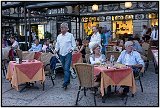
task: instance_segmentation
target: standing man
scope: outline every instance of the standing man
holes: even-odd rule
[[[156,26],[154,26],[153,31],[151,33],[151,38],[152,44],[153,46],[157,46],[158,48],[158,27]]]
[[[99,32],[98,27],[94,26],[92,29],[93,31],[93,35],[91,37],[89,45],[90,51],[92,53],[93,53],[92,49],[93,47],[96,43],[100,45],[101,47],[101,36]]]
[[[70,76],[71,74],[70,69],[72,58],[72,53],[75,48],[76,48],[75,37],[74,39],[73,34],[69,33],[68,30],[69,30],[68,25],[67,23],[62,23],[60,27],[61,32],[62,33],[58,35],[57,40],[55,47],[55,52],[59,52],[59,56],[63,66],[64,72],[64,82],[62,86],[66,91],[68,85],[70,82]]]

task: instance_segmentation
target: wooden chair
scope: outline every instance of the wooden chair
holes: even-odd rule
[[[82,86],[84,89],[84,94],[86,97],[86,88],[89,88],[93,90],[94,92],[94,102],[96,107],[96,102],[95,95],[96,97],[96,92],[98,89],[99,84],[94,82],[94,66],[86,63],[77,63],[75,64],[74,64],[76,72],[77,72],[77,74],[79,81],[79,89],[77,94],[76,105],[78,104],[78,100],[81,89]]]
[[[16,54],[18,58],[20,58],[21,61],[22,59],[22,50],[16,50]]]
[[[106,51],[106,58],[109,59],[111,55],[114,55],[115,59],[116,60],[117,60],[120,54],[120,52],[118,51]]]
[[[138,72],[136,73],[138,74],[134,74],[134,76],[135,80],[139,80],[140,85],[142,93],[143,91],[143,86],[141,80],[142,72],[140,71],[142,71],[144,67],[143,67],[141,68],[140,68]]]
[[[108,51],[113,51],[113,46],[107,46],[106,49]]]
[[[40,61],[43,62],[44,66],[45,76],[49,76],[51,79],[53,85],[54,87],[54,84],[55,74],[53,74],[51,69],[50,68],[50,60],[53,55],[52,53],[42,53],[41,58],[40,56]],[[44,82],[43,85],[44,87]],[[44,88],[43,89],[44,91]]]
[[[90,54],[87,54],[85,55],[86,63],[89,63],[90,59]]]

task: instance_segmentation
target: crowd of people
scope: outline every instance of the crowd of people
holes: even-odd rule
[[[44,44],[40,44],[39,39],[34,39],[34,42],[31,47],[28,51],[41,52],[51,52],[55,54],[56,53],[58,54],[62,64],[64,71],[64,82],[62,86],[65,90],[70,83],[70,76],[71,74],[70,69],[72,58],[72,52],[75,52],[82,53],[83,63],[87,62],[87,60],[86,55],[89,54],[89,62],[87,63],[94,64],[106,62],[107,58],[106,57],[107,46],[108,46],[112,39],[112,35],[110,30],[105,27],[99,27],[95,26],[92,28],[93,32],[93,35],[88,39],[81,40],[80,38],[75,40],[74,35],[68,32],[69,28],[67,23],[62,23],[60,27],[61,32],[58,36],[54,47],[52,43],[50,43],[50,39],[45,39]],[[143,48],[142,47],[142,43],[145,42],[152,42],[154,46],[158,46],[158,30],[157,26],[150,28],[144,25],[143,27],[144,29],[141,35],[140,36],[136,35],[129,38],[128,39],[125,43],[124,39],[116,39],[117,43],[113,46],[115,51],[117,51],[121,52],[119,58],[118,56],[117,62],[128,66],[132,68],[134,73],[136,73],[138,69],[144,67],[144,62],[145,52]],[[3,37],[2,43],[2,47],[4,48],[8,46],[10,46],[9,55],[7,56],[12,57],[10,60],[13,60],[13,58],[15,54],[15,49],[19,49],[19,45],[15,38],[16,37],[11,36],[9,41],[5,39],[7,38]],[[129,92],[129,88],[125,86],[124,93],[125,93]],[[51,59],[51,65],[55,63],[55,59]],[[51,69],[54,70],[54,68]]]

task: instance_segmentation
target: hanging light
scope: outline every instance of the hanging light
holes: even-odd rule
[[[93,12],[94,11],[98,11],[98,5],[94,4],[92,7]]]
[[[132,2],[125,2],[125,8],[131,8],[132,6]]]

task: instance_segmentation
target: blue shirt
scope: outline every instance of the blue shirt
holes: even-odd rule
[[[105,35],[106,41],[105,45],[108,45],[109,38],[111,37],[111,33],[110,32],[106,32]]]
[[[141,54],[144,54],[143,48],[141,46],[138,41],[134,41],[133,46],[134,49]]]
[[[127,50],[123,50],[118,58],[117,62],[123,64],[127,65],[131,65],[142,64],[144,68],[144,62],[140,55],[137,51],[133,51],[129,54],[125,51]]]
[[[31,51],[38,52],[42,51],[42,44],[39,44],[37,47],[36,44],[31,45],[33,46],[27,51]]]
[[[104,33],[102,33],[101,36],[101,41],[103,42],[101,42],[104,46],[106,42],[106,38]]]

